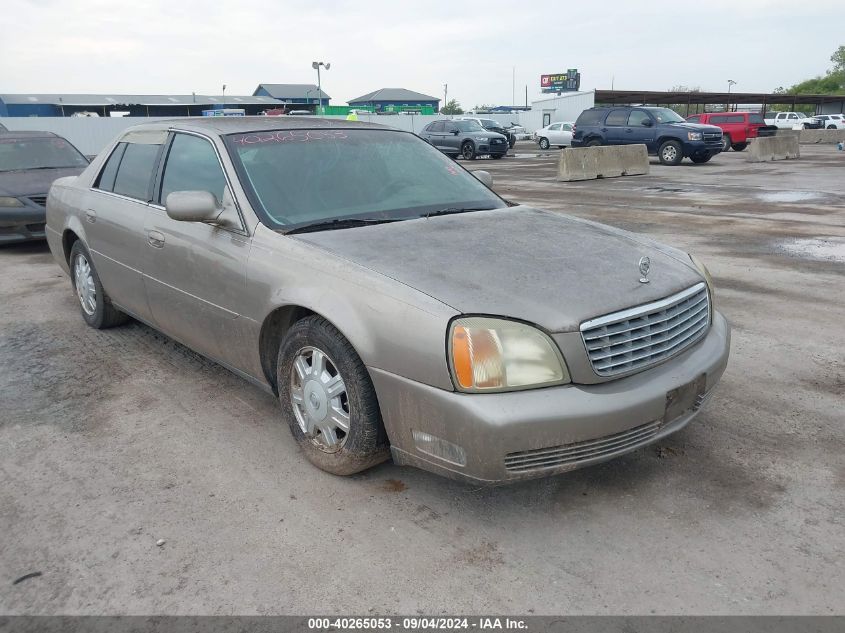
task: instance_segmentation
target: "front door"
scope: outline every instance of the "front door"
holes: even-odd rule
[[[627,126],[623,134],[623,143],[628,144],[636,144],[641,143],[646,145],[649,152],[656,152],[655,143],[655,131],[654,122],[649,113],[643,110],[632,110],[628,117]]]
[[[245,272],[251,241],[244,229],[215,147],[208,138],[186,133],[174,133],[171,138],[164,162],[159,186],[145,224],[146,240],[142,262],[143,277],[149,303],[156,323],[161,330],[199,352],[237,366],[238,349],[237,322],[245,293]],[[212,192],[224,210],[225,216],[234,220],[229,226],[223,226],[171,219],[164,208],[168,194],[177,191],[199,191]]]

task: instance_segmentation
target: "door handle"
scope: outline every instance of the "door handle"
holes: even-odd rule
[[[163,248],[165,241],[165,236],[161,233],[157,231],[153,230],[148,232],[148,243],[152,246],[156,248]]]
[[[95,211],[88,209],[85,214],[86,215],[86,219],[89,223],[93,223],[96,222],[97,215]]]
[[[634,131],[630,128],[628,128],[627,130],[626,128],[626,133],[631,133]]]

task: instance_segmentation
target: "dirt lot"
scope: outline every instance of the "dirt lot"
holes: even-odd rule
[[[0,607],[2,613],[218,613],[625,613],[827,614],[845,612],[845,215],[845,154],[832,147],[802,147],[802,160],[753,165],[733,151],[701,166],[653,167],[649,176],[575,183],[555,182],[556,152],[539,152],[531,143],[519,143],[516,158],[466,164],[493,172],[498,192],[509,198],[642,232],[696,253],[709,265],[717,284],[717,305],[734,325],[732,359],[712,402],[693,424],[667,441],[596,468],[508,487],[476,489],[390,463],[346,480],[318,472],[303,459],[277,415],[275,399],[141,324],[99,333],[84,326],[68,280],[53,263],[45,244],[0,248]],[[13,585],[13,581],[34,571],[42,574]]]

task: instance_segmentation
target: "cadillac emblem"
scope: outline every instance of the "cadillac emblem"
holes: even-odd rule
[[[645,256],[646,257],[641,257],[638,263],[639,271],[641,276],[639,280],[640,283],[649,283],[648,275],[650,270],[650,261],[649,257]]]

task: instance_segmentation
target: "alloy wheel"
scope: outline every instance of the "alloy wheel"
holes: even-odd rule
[[[350,427],[350,410],[346,385],[336,365],[326,353],[318,348],[309,346],[299,350],[294,359],[291,370],[290,385],[291,404],[298,424],[303,433],[320,449],[327,452],[335,452],[343,446],[348,436]]]
[[[74,260],[74,283],[78,298],[84,312],[90,316],[96,312],[97,302],[96,288],[91,267],[86,257],[79,253]]]
[[[668,145],[663,149],[662,153],[662,157],[664,161],[669,162],[674,162],[677,158],[677,150],[673,145]]]

